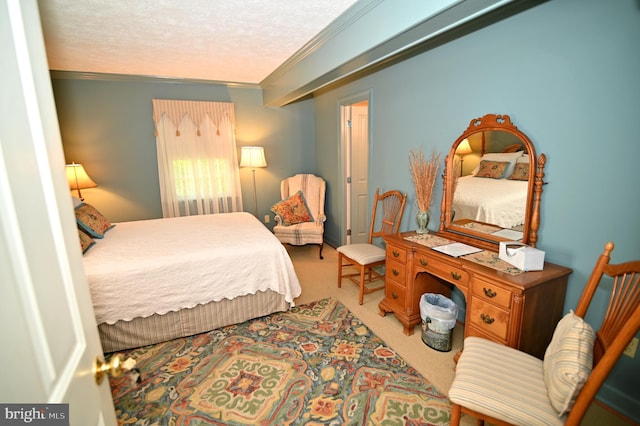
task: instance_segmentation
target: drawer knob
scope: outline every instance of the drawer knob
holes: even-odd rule
[[[399,271],[397,271],[394,267],[392,270],[392,274],[395,276],[398,276],[399,275]]]
[[[419,261],[419,263],[422,265],[420,266],[426,267],[428,264],[428,262],[424,259],[421,258]]]
[[[451,272],[451,275],[454,280],[460,280],[462,277],[462,275],[458,273],[454,272]]]
[[[395,257],[399,257],[400,253],[397,250],[393,250],[392,253],[393,256]]]
[[[394,299],[398,299],[398,295],[396,293],[392,293],[392,298]]]
[[[483,313],[480,316],[483,322],[487,324],[491,324],[496,320],[490,316]]]
[[[487,296],[489,298],[494,298],[497,294],[497,293],[489,288],[490,289],[484,288],[483,287],[483,291],[486,297]]]

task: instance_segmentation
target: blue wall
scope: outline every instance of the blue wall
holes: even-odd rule
[[[314,171],[313,126],[313,101],[305,101],[282,108],[263,107],[262,92],[259,88],[192,83],[180,83],[146,79],[130,80],[106,80],[54,78],[52,81],[67,162],[83,163],[88,173],[98,184],[98,188],[83,190],[83,196],[113,221],[137,220],[162,217],[156,151],[152,113],[152,98],[234,102],[236,118],[236,138],[238,147],[250,145],[264,146],[268,167],[256,170],[256,184],[258,196],[258,217],[262,220],[264,215],[270,214],[269,207],[280,198],[279,184],[282,178],[297,173]],[[240,169],[244,211],[253,211],[253,181],[251,169]]]
[[[490,113],[510,115],[513,121],[548,158],[541,210],[540,248],[546,251],[547,260],[573,268],[566,299],[565,312],[574,307],[595,262],[607,241],[614,241],[613,262],[620,262],[640,258],[640,149],[638,124],[640,109],[640,2],[633,0],[611,2],[568,0],[551,1],[315,98],[316,167],[334,189],[340,184],[338,115],[337,111],[339,100],[364,90],[372,91],[370,167],[370,190],[398,188],[410,195],[402,229],[414,229],[415,199],[408,167],[409,150],[422,147],[427,154],[432,148],[446,156],[452,143],[467,127],[471,119]],[[598,397],[640,422],[640,360],[622,357]],[[339,226],[342,209],[337,190],[328,201],[327,238],[344,241]],[[602,303],[587,317],[593,324],[597,324],[605,307]],[[433,211],[438,217],[442,184],[438,183]]]

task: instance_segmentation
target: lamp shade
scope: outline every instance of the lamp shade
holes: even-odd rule
[[[459,155],[466,155],[472,153],[472,150],[469,143],[468,139],[465,138],[458,146],[456,150],[456,154]]]
[[[67,180],[71,189],[81,189],[97,187],[97,184],[89,177],[82,164],[71,163],[66,165],[66,174]]]
[[[80,189],[97,187],[97,184],[89,177],[84,168],[81,164],[72,163],[65,166],[67,180],[71,190],[77,190],[79,199],[84,201]]]
[[[267,165],[266,161],[263,147],[251,146],[241,147],[241,156],[240,167],[252,167],[250,168],[266,167]]]

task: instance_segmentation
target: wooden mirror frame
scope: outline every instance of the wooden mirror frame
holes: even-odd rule
[[[538,231],[540,223],[540,204],[546,159],[543,153],[537,158],[535,148],[529,138],[514,125],[508,115],[487,114],[483,117],[471,120],[468,127],[453,144],[449,154],[446,158],[443,175],[443,192],[440,225],[436,234],[448,239],[461,242],[492,251],[498,251],[500,241],[511,241],[506,239],[453,225],[452,220],[452,204],[456,177],[451,176],[451,171],[456,170],[455,164],[456,149],[462,141],[475,133],[489,131],[502,131],[510,133],[521,140],[525,150],[529,156],[529,164],[536,167],[529,167],[528,184],[522,242],[535,248],[538,238]]]

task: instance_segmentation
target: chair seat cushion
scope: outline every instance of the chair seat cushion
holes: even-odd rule
[[[324,224],[315,222],[304,222],[289,226],[275,225],[273,230],[274,234],[280,242],[294,245],[317,244],[322,244],[323,240]]]
[[[510,347],[478,337],[467,337],[464,342],[463,351],[456,367],[455,377],[449,392],[449,397],[452,402],[483,414],[517,425],[562,425],[567,416],[560,416],[550,403],[545,385],[542,360]]]
[[[384,260],[386,257],[386,250],[372,244],[360,243],[358,244],[350,244],[338,247],[337,251],[347,257],[362,265],[366,265]]]

